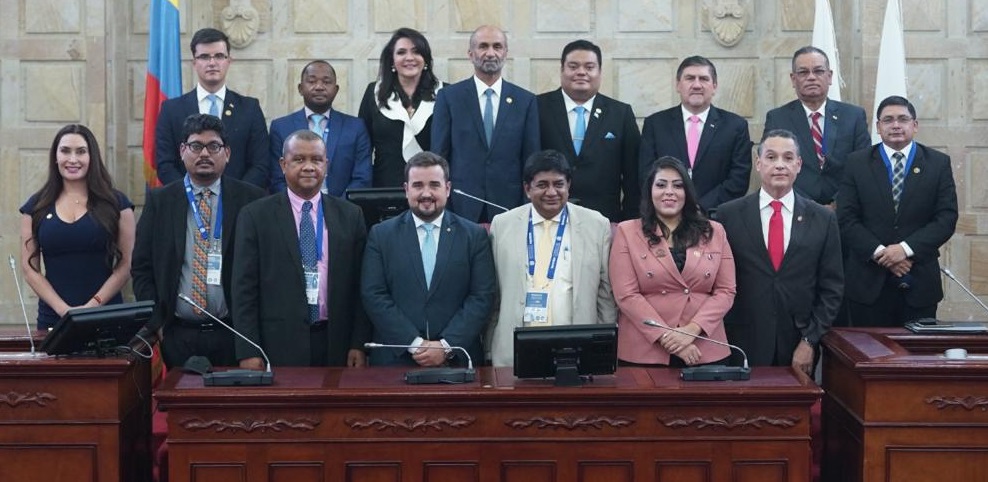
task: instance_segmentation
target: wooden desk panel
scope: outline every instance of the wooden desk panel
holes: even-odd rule
[[[453,386],[406,386],[402,381],[403,368],[350,369],[276,368],[272,387],[204,388],[199,377],[172,371],[156,394],[160,408],[168,411],[169,472],[172,482],[199,480],[221,481],[367,481],[568,481],[591,480],[624,481],[808,481],[810,477],[810,409],[822,393],[811,381],[787,368],[756,368],[749,382],[681,383],[676,370],[620,369],[616,376],[597,378],[593,384],[581,387],[554,387],[550,381],[515,380],[510,369],[479,369],[476,383]]]

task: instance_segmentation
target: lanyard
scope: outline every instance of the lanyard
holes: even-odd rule
[[[561,215],[547,272],[547,280],[553,280],[564,233],[568,220],[568,208],[564,208]],[[528,275],[534,277],[536,263],[535,258],[534,235],[532,216],[530,211],[528,226],[527,238],[528,258]],[[542,222],[549,222],[548,218]]]
[[[880,154],[887,169],[890,184],[893,184],[893,169],[894,167],[884,147],[884,143],[878,147]],[[904,167],[904,178],[906,177],[913,163],[917,150],[914,145],[906,159],[906,163]]]
[[[198,204],[195,199],[189,175],[187,173],[184,179],[185,190],[188,201],[192,210],[193,216],[196,222],[198,231],[203,239],[207,239],[208,235],[206,226],[209,220],[203,220],[198,208]],[[215,224],[213,231],[213,236],[217,241],[221,238],[223,214],[222,196],[217,193],[213,194],[217,194],[217,198]]]

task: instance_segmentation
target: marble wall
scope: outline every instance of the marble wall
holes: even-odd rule
[[[423,31],[431,41],[439,77],[452,82],[467,77],[472,70],[466,54],[469,33],[479,24],[500,24],[509,34],[509,58],[504,77],[538,93],[557,87],[561,46],[576,38],[588,38],[603,47],[603,92],[632,104],[639,118],[679,102],[674,87],[674,71],[682,57],[697,54],[711,58],[718,66],[719,88],[714,103],[748,118],[753,138],[760,137],[766,110],[795,98],[788,77],[791,52],[811,41],[814,0],[370,0],[181,0],[183,74],[185,91],[194,85],[187,44],[193,31],[206,26],[222,27],[249,44],[234,50],[228,85],[241,93],[258,97],[269,120],[301,107],[296,87],[301,66],[315,58],[330,60],[337,69],[341,89],[335,107],[354,115],[365,86],[376,78],[379,51],[395,28],[409,26]],[[17,257],[20,248],[18,207],[44,180],[50,138],[63,123],[87,123],[103,141],[104,153],[118,185],[140,205],[144,197],[141,148],[149,0],[0,0],[0,227],[0,247]],[[943,251],[943,261],[979,294],[988,294],[988,159],[988,93],[981,85],[988,74],[988,2],[977,0],[902,0],[908,59],[908,89],[921,117],[918,140],[947,151],[953,158],[962,214],[957,233]],[[843,98],[871,110],[878,48],[885,2],[876,0],[833,0],[844,77]],[[958,287],[949,284],[941,318],[984,316]],[[20,312],[11,275],[0,278],[0,323],[18,321]],[[717,11],[739,11],[743,21],[730,26],[711,18]],[[23,286],[29,308],[36,303],[32,292]]]

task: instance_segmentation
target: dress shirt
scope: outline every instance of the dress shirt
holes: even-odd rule
[[[197,84],[196,90],[200,115],[201,114],[209,114],[211,106],[211,101],[206,97],[211,94],[214,94],[218,97],[219,117],[223,117],[225,108],[224,103],[226,97],[227,89],[225,85],[214,93],[209,92],[199,84]]]
[[[420,249],[422,248],[425,238],[425,231],[422,227],[426,222],[413,214],[412,217],[415,225],[415,229]],[[433,230],[433,235],[437,250],[437,260],[438,258],[438,246],[440,241],[442,221],[444,216],[444,210],[438,217],[430,222],[435,226]],[[412,347],[407,349],[409,353],[414,354],[425,340],[422,336],[418,336],[408,345]],[[442,338],[441,342],[448,354],[449,344]]]
[[[592,97],[583,104],[578,103],[561,90],[567,115],[571,138],[575,137],[575,126],[577,115],[574,109],[578,106],[583,106],[586,110],[584,114],[584,127],[588,127],[591,115],[593,114],[593,105],[596,95]]]
[[[806,105],[801,103],[804,110],[804,118],[812,133],[813,123],[811,116],[814,113],[819,112],[821,115],[818,120],[821,132],[821,135],[826,132],[826,124],[827,120],[826,113],[826,109],[827,101],[825,100],[817,110],[810,110]],[[826,151],[826,144],[824,143],[823,149]]]
[[[193,291],[193,264],[195,256],[195,245],[199,236],[198,226],[192,209],[189,205],[186,220],[186,233],[184,245],[184,254],[180,276],[179,293],[191,295]],[[198,203],[203,190],[207,188],[211,191],[210,201],[211,213],[211,219],[203,220],[209,224],[209,239],[211,243],[223,241],[214,239],[214,231],[217,227],[216,220],[218,213],[218,201],[221,195],[221,182],[219,178],[208,186],[200,186],[192,182],[194,200]],[[220,318],[225,318],[229,314],[222,287],[218,285],[207,285],[207,302],[205,308],[211,313]],[[208,316],[201,313],[197,314],[192,306],[182,300],[176,300],[175,307],[175,316],[183,319],[192,320],[209,321]],[[221,233],[222,237],[233,233]]]
[[[549,308],[553,325],[567,325],[572,324],[573,288],[573,277],[572,260],[573,256],[571,231],[574,227],[570,216],[563,237],[554,277],[549,286]],[[543,223],[547,222],[533,207],[531,211],[534,239],[534,245],[538,246],[541,238],[545,235]],[[561,212],[552,218],[555,223],[550,232],[554,238],[561,219]],[[543,287],[532,286],[533,279],[529,276],[529,288],[534,289],[542,289]],[[524,269],[529,269],[526,264]]]
[[[485,93],[488,88],[492,89],[494,93],[492,97],[493,117],[494,124],[496,127],[499,108],[499,103],[501,96],[503,81],[500,76],[493,84],[489,86],[475,76],[473,78],[477,92],[481,115],[482,117],[486,106],[486,95]]]
[[[706,120],[709,114],[710,108],[709,108],[698,114],[694,114],[689,111],[683,106],[681,106],[683,117],[684,132],[688,135],[690,127],[690,117],[695,115],[701,120],[697,125],[700,137],[702,137],[703,130],[705,126]],[[688,159],[685,160],[688,164]]]
[[[319,316],[321,321],[327,319],[327,301],[328,285],[329,281],[328,276],[328,229],[324,221],[322,233],[322,242],[320,248],[321,258],[317,263],[317,267],[320,289],[318,294],[319,306]],[[296,240],[299,235],[299,225],[301,217],[302,205],[305,201],[309,201],[313,204],[310,214],[314,229],[320,225],[317,219],[320,210],[321,202],[321,193],[317,193],[312,199],[304,199],[297,195],[290,189],[286,189],[289,198],[294,220],[294,226],[296,230]],[[317,239],[320,233],[316,233]],[[290,260],[284,260],[284,262],[290,262]]]
[[[783,205],[781,212],[783,220],[784,252],[788,250],[792,225],[795,196],[793,190],[791,190],[780,199],[778,199]],[[766,247],[768,246],[769,225],[770,219],[774,211],[770,204],[775,198],[768,194],[764,189],[760,189],[759,198],[759,209],[761,221],[761,226],[763,237]]]

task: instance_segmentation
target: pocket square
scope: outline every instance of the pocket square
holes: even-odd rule
[[[614,139],[617,137],[611,132],[607,132],[606,136],[605,134],[605,139]]]

